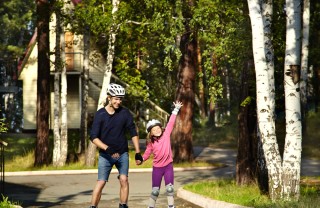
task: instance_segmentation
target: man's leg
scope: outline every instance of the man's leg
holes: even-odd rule
[[[92,206],[98,206],[98,204],[101,198],[102,190],[104,187],[106,183],[106,181],[100,181],[102,180],[98,181],[97,182],[95,186],[92,194],[91,205]]]
[[[128,177],[125,175],[121,175],[119,176],[120,188],[120,204],[127,204],[128,200],[129,190],[129,186]]]
[[[116,165],[117,168],[119,173],[118,180],[119,178],[120,188],[120,198],[119,207],[123,208],[127,208],[128,206],[127,207],[129,193],[128,170],[129,172],[129,156],[127,152],[126,152],[122,154],[121,154],[118,160],[115,165]]]
[[[114,163],[113,158],[112,160],[111,156],[101,153],[100,152],[98,163],[98,177],[97,182],[94,188],[92,195],[91,203],[91,207],[97,207],[99,202],[100,202],[102,191],[105,185],[108,180],[112,167]]]

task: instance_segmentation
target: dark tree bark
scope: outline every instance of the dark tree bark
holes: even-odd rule
[[[249,81],[255,79],[254,72],[253,63],[249,62],[247,67],[244,67],[242,74],[242,79],[240,101],[240,106],[238,118],[239,128],[238,146],[238,150],[236,166],[236,178],[237,184],[241,185],[250,184],[255,182],[256,173],[257,157],[257,134],[256,130],[257,128],[256,107],[256,103],[253,99],[249,102],[243,102],[250,97],[253,98],[254,97],[255,90],[253,90],[254,82]]]
[[[192,127],[193,111],[195,99],[195,83],[197,64],[197,44],[196,35],[191,33],[191,30],[187,21],[186,20],[185,27],[185,33],[181,36],[180,48],[182,55],[179,64],[178,78],[178,82],[176,94],[176,100],[182,101],[183,106],[178,114],[175,127],[172,133],[173,153],[174,161],[177,162],[189,161],[193,161]],[[191,0],[183,4],[187,7],[183,11],[183,15],[186,19],[191,16],[190,9],[193,5]]]
[[[50,9],[50,5],[48,0],[36,0],[37,8],[37,32],[38,54],[38,68],[37,91],[37,136],[35,154],[35,159],[34,166],[48,165],[49,163],[48,149],[49,145],[49,121],[50,99],[50,73],[49,50],[49,27]]]
[[[314,74],[313,83],[314,92],[313,97],[314,97],[315,109],[314,107],[315,112],[318,112],[319,102],[320,92],[319,94],[320,90],[320,84],[319,86],[320,75],[320,69],[317,65],[314,70],[315,70]]]
[[[218,112],[216,111],[217,105],[216,101],[212,101],[211,99],[209,107],[209,112],[208,125],[211,126],[215,126],[217,121],[216,121],[215,117]],[[211,76],[215,77],[218,76],[218,72],[217,59],[215,55],[213,53],[212,56],[212,71]]]
[[[80,149],[79,154],[84,154],[86,150],[87,145],[86,142],[88,138],[88,102],[89,82],[89,61],[90,41],[90,36],[89,27],[87,26],[84,31],[84,37],[83,35],[84,41],[84,49],[83,66],[82,87],[82,106],[81,117],[80,138]]]
[[[200,114],[201,118],[205,118],[207,113],[206,108],[205,96],[204,87],[204,81],[203,76],[200,76],[198,80],[199,95],[200,105],[199,104]],[[203,74],[203,71],[201,63],[202,61],[201,51],[199,43],[199,40],[197,43],[197,62],[199,63],[198,66],[198,70],[199,74]]]

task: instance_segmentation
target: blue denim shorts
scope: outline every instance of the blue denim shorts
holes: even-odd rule
[[[108,181],[109,176],[114,165],[115,165],[119,173],[119,175],[124,175],[128,176],[129,164],[129,156],[128,152],[126,152],[120,155],[121,156],[117,159],[112,158],[110,155],[104,152],[100,152],[99,156],[98,165],[98,180]]]

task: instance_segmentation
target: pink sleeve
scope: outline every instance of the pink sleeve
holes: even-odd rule
[[[166,127],[165,129],[165,133],[169,135],[170,135],[173,129],[175,123],[176,117],[176,115],[175,114],[171,114],[171,115],[168,122]]]
[[[144,156],[142,156],[144,161],[148,160],[151,154],[152,150],[152,145],[150,142],[146,147],[146,149],[143,155]]]

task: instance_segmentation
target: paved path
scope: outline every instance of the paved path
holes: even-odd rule
[[[92,191],[97,175],[95,170],[80,171],[45,171],[10,173],[6,173],[5,184],[6,195],[13,199],[20,202],[24,208],[31,207],[41,207],[82,208],[88,207]],[[175,168],[175,188],[178,197],[175,198],[177,208],[188,208],[213,207],[217,208],[221,207],[225,208],[240,207],[230,204],[223,204],[209,200],[209,205],[204,205],[205,200],[189,192],[183,192],[180,188],[186,184],[194,181],[212,179],[224,177],[231,177],[235,176],[235,168],[236,152],[233,150],[195,147],[194,151],[196,156],[197,160],[208,160],[225,164],[226,167],[210,169],[206,168],[188,169]],[[147,202],[151,187],[151,169],[132,169],[129,175],[130,191],[129,204],[130,208],[143,208],[147,207]],[[102,199],[100,203],[100,207],[118,207],[118,201],[119,185],[116,172],[112,174],[103,192]],[[320,175],[319,161],[307,160],[303,160],[302,175]],[[161,193],[157,202],[157,208],[166,208],[166,197],[164,191],[163,184],[162,186]],[[202,203],[197,203],[200,199]]]

